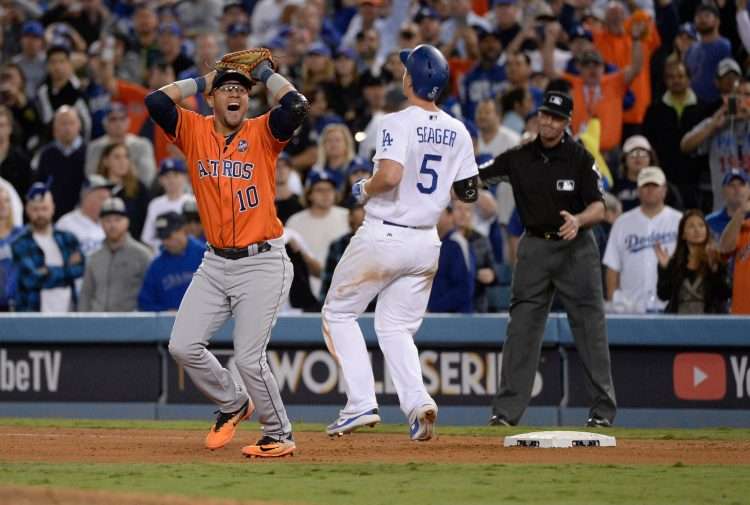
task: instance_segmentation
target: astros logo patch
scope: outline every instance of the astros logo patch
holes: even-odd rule
[[[238,144],[238,151],[241,152],[245,152],[247,149],[248,145],[247,141],[243,139],[244,140],[240,140]]]

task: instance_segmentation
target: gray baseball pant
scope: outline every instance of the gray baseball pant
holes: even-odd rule
[[[507,336],[503,349],[500,389],[492,402],[493,412],[516,424],[521,418],[530,401],[534,378],[539,361],[544,331],[553,296],[556,291],[565,308],[573,337],[585,370],[586,386],[592,400],[590,415],[613,420],[616,412],[615,392],[612,379],[604,309],[599,250],[592,232],[588,230],[580,230],[578,236],[571,241],[553,241],[524,234],[519,242],[518,259],[512,281],[512,293]]]
[[[280,438],[291,435],[292,428],[282,401],[277,383],[268,365],[266,350],[279,309],[287,297],[293,277],[293,268],[284,248],[282,240],[274,240],[270,251],[236,260],[222,258],[210,251],[207,252],[182,301],[176,317],[169,343],[169,351],[179,365],[183,367],[197,388],[219,407],[222,412],[234,412],[242,406],[249,395],[255,405],[259,421],[263,426],[264,435]],[[232,316],[235,320],[233,338],[235,359],[243,384],[236,384],[231,374],[206,347],[213,335]]]

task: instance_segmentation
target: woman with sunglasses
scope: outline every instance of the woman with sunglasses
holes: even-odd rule
[[[625,141],[622,148],[621,163],[619,170],[619,176],[615,181],[612,192],[622,204],[624,213],[638,206],[640,202],[638,195],[637,180],[639,172],[644,168],[650,166],[660,166],[656,154],[648,140],[643,135],[633,135]],[[665,203],[674,209],[682,211],[684,207],[682,199],[678,189],[667,180],[667,193]]]

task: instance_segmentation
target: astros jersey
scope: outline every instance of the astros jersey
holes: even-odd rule
[[[369,216],[407,226],[423,227],[436,225],[441,212],[450,202],[450,193],[452,185],[455,181],[469,178],[478,173],[471,138],[463,124],[442,111],[428,111],[419,107],[412,106],[402,111],[384,116],[379,125],[375,157],[376,171],[378,160],[387,159],[400,163],[403,167],[403,176],[398,187],[389,192],[373,196],[364,207]]]
[[[275,167],[277,156],[287,143],[276,140],[271,133],[269,123],[270,113],[248,120],[236,134],[229,145],[225,145],[225,138],[214,130],[213,116],[204,116],[178,107],[178,122],[174,142],[183,152],[187,159],[188,172],[196,198],[201,221],[208,243],[219,248],[242,248],[254,243],[279,237],[283,234],[283,227],[276,215],[275,204]]]
[[[750,218],[746,218],[742,225],[736,249],[734,255],[734,268],[733,281],[732,285],[733,289],[731,309],[731,314],[746,314],[750,315]]]

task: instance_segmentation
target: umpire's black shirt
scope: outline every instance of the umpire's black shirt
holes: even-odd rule
[[[564,210],[574,215],[580,213],[590,204],[597,201],[603,201],[600,186],[600,177],[593,158],[587,150],[565,133],[560,142],[555,147],[548,149],[543,147],[539,138],[531,142],[506,151],[487,164],[480,167],[479,175],[484,183],[491,184],[509,180],[521,220],[526,229],[535,234],[556,233],[565,221],[559,213]]]

